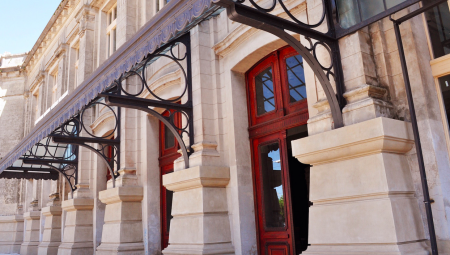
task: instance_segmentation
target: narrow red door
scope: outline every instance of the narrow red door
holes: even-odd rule
[[[258,232],[259,254],[268,255],[283,255],[298,254],[307,249],[308,241],[309,189],[309,166],[302,164],[292,156],[291,141],[307,136],[307,130],[306,125],[308,117],[306,90],[302,58],[290,47],[285,47],[268,55],[252,68],[247,74],[247,82],[249,121],[249,130],[252,149],[252,156],[257,226]]]
[[[177,152],[179,148],[177,141],[174,136],[170,130],[160,121],[160,155],[159,160],[161,179],[161,195],[160,199],[161,203],[161,234],[162,250],[168,246],[169,242],[170,221],[172,218],[171,214],[172,208],[172,204],[173,192],[166,189],[162,184],[162,176],[169,173],[173,172],[173,162],[181,155]],[[181,122],[181,118],[178,113],[175,117],[175,125],[179,126]],[[162,116],[169,116],[169,112],[166,111]]]

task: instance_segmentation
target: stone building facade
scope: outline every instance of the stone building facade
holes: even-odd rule
[[[61,175],[56,181],[46,178],[0,179],[0,253],[41,254],[292,254],[430,254],[429,233],[423,202],[423,193],[400,60],[392,22],[384,18],[339,40],[346,104],[342,111],[345,127],[335,128],[326,95],[311,67],[285,42],[270,33],[229,20],[226,11],[218,10],[189,29],[193,112],[193,142],[188,166],[178,150],[180,145],[159,119],[145,112],[126,108],[108,108],[99,104],[85,113],[90,122],[84,131],[106,139],[120,138],[120,163],[111,165],[120,175],[115,181],[97,154],[84,147],[79,147],[77,185],[73,194],[70,185]],[[5,162],[68,105],[82,96],[83,89],[98,79],[140,41],[145,40],[146,31],[169,22],[173,9],[187,8],[192,2],[181,0],[63,0],[34,46],[28,54],[0,56],[0,165]],[[450,50],[449,45],[450,3],[446,2],[402,24],[401,29],[418,121],[440,254],[450,254],[450,135],[447,115]],[[148,92],[139,93],[138,99],[176,99],[184,90],[183,68],[161,58],[151,63],[144,80],[155,94]],[[297,19],[312,24],[321,19],[322,0],[287,0],[285,5]],[[316,54],[324,67],[331,63],[325,48]],[[400,17],[421,7],[416,3],[393,16]],[[122,83],[131,91],[138,82],[131,77]],[[173,113],[177,125],[186,126],[186,118]],[[271,14],[286,18],[283,9],[278,5]],[[185,49],[178,45],[170,50],[180,57]],[[303,35],[293,34],[304,46],[309,42]],[[114,115],[120,116],[120,127],[115,126]],[[163,107],[154,107],[155,112],[165,115]],[[186,95],[179,100],[182,105],[188,100]]]

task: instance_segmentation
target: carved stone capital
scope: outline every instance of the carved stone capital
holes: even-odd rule
[[[68,45],[67,43],[60,43],[55,51],[55,55],[57,58],[63,54],[67,51],[69,46]]]
[[[76,16],[76,20],[78,24],[79,28],[79,30],[78,28],[80,38],[82,38],[85,34],[87,30],[91,30],[92,31],[94,30],[94,26],[95,14],[92,9],[88,5],[84,5],[77,14]]]

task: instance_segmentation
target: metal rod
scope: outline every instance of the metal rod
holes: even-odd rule
[[[432,251],[432,255],[438,255],[438,251],[435,231],[432,212],[431,203],[424,162],[422,149],[418,127],[414,104],[413,99],[407,67],[401,35],[399,26],[400,24],[392,20],[394,25],[395,35],[396,35],[401,64],[405,86],[408,102],[414,136],[417,155],[418,160],[423,192],[428,226]]]

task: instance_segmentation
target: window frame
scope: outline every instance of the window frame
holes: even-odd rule
[[[427,39],[429,51],[431,58],[430,64],[435,85],[440,112],[441,120],[443,126],[447,149],[447,153],[450,157],[450,120],[447,119],[446,111],[442,93],[439,82],[439,78],[450,75],[450,54],[445,55],[437,58],[435,58],[428,26],[424,12],[422,15],[423,22],[427,35]],[[448,1],[449,9],[450,7],[450,0]]]
[[[250,110],[249,119],[252,126],[263,124],[274,119],[293,114],[302,113],[307,113],[307,98],[290,104],[288,95],[290,95],[289,88],[288,75],[286,69],[286,59],[298,54],[292,47],[286,46],[271,53],[254,65],[246,75],[248,109]],[[255,82],[255,77],[270,66],[272,67],[272,72],[275,101],[275,109],[271,111],[257,116],[257,106]],[[305,87],[306,85],[306,76],[305,78]],[[305,76],[305,70],[303,70]]]
[[[107,57],[110,57],[117,49],[117,14],[118,12],[117,7],[117,3],[115,3],[106,13],[106,22],[107,20],[106,26],[107,24],[106,31],[106,37],[107,45],[106,49],[107,53]]]

